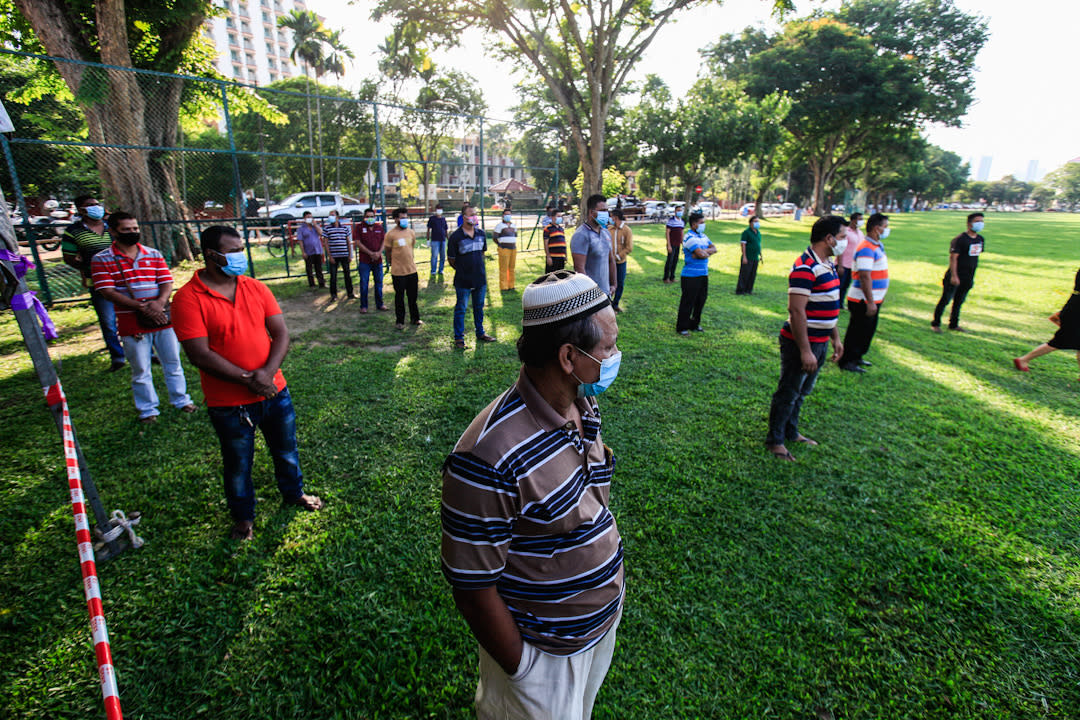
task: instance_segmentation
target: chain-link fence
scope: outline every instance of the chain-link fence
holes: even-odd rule
[[[452,229],[463,202],[475,203],[489,222],[508,207],[515,216],[522,248],[542,248],[540,220],[545,205],[554,199],[560,180],[557,167],[528,166],[521,161],[531,126],[462,112],[452,101],[432,97],[425,108],[390,104],[298,77],[261,87],[214,78],[183,76],[0,50],[0,93],[15,129],[0,139],[5,160],[0,164],[0,179],[21,244],[39,266],[34,287],[46,303],[80,298],[86,291],[73,244],[62,244],[64,234],[79,220],[73,201],[86,194],[98,199],[109,211],[124,209],[138,216],[145,244],[159,249],[171,264],[197,255],[199,232],[211,224],[235,225],[247,242],[252,274],[263,279],[305,274],[294,230],[309,211],[317,224],[336,211],[346,223],[358,222],[369,206],[384,222],[389,209],[407,206],[423,246],[427,217],[441,203]],[[558,158],[557,147],[545,155]]]

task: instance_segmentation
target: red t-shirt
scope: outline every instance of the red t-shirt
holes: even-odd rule
[[[384,240],[384,229],[381,223],[369,225],[363,222],[353,224],[353,239],[380,256],[378,260],[373,260],[365,253],[361,252],[357,253],[358,262],[374,264],[382,262],[381,257]]]
[[[208,338],[209,349],[236,365],[246,370],[256,370],[264,365],[270,353],[271,341],[266,325],[266,319],[282,312],[271,291],[261,282],[246,276],[238,276],[235,300],[232,302],[203,283],[200,271],[174,295],[172,306],[172,319],[175,332],[180,341],[204,337]],[[224,380],[200,370],[200,378],[206,404],[212,407],[246,405],[266,399],[251,392],[245,385]],[[287,385],[279,368],[274,377],[274,384],[279,392]]]

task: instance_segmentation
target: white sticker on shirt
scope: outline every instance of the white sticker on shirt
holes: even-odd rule
[[[398,247],[405,247],[407,244],[407,239],[403,237],[402,238],[398,238],[396,242]]]
[[[983,243],[972,243],[969,247],[969,256],[973,257],[981,254],[983,250]]]

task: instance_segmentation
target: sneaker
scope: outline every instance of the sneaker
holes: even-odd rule
[[[704,329],[700,327],[695,327],[690,329],[692,330],[690,331],[697,332],[704,332]]]
[[[681,336],[689,336],[689,331],[687,330],[679,330],[681,331],[677,331],[677,334]]]

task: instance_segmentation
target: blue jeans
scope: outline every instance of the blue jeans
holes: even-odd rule
[[[374,276],[374,290],[376,307],[383,307],[384,303],[383,298],[383,266],[381,261],[372,263],[364,262],[357,262],[359,272],[360,282],[360,292],[361,308],[368,308],[368,289],[369,277]]]
[[[483,327],[484,311],[484,306],[486,295],[486,284],[476,288],[455,288],[457,299],[454,311],[453,329],[455,340],[464,340],[465,313],[471,296],[473,307],[473,316],[476,336],[480,337],[486,334]]]
[[[125,352],[117,333],[117,327],[115,311],[113,303],[94,290],[90,290],[91,301],[98,317],[101,331],[107,348],[113,362],[125,362]]]
[[[623,293],[627,269],[627,264],[625,262],[616,264],[617,274],[617,280],[616,291],[613,300],[613,306],[617,308],[619,307],[619,303]]]
[[[132,374],[131,381],[135,407],[139,414],[140,419],[159,415],[158,406],[159,400],[153,384],[151,354],[155,349],[162,366],[170,404],[179,409],[194,403],[186,391],[186,380],[180,358],[180,346],[174,331],[171,327],[159,331],[145,334],[137,337],[127,336],[122,338],[123,345],[130,362]]]
[[[296,433],[296,415],[287,386],[274,397],[246,405],[207,408],[208,414],[220,441],[224,472],[224,491],[234,521],[252,521],[255,516],[255,492],[251,477],[256,427],[261,430],[272,458],[278,487],[285,501],[297,500],[303,493],[302,473],[300,469]]]
[[[446,240],[442,241],[430,241],[431,255],[430,269],[432,274],[442,274],[444,269],[446,256]]]
[[[812,392],[821,369],[827,357],[828,343],[810,343],[811,349],[818,364],[814,372],[806,373],[802,366],[801,353],[796,342],[785,337],[781,336],[779,341],[781,361],[781,372],[777,389],[772,398],[769,419],[769,427],[765,442],[768,445],[781,445],[797,439],[799,435],[798,427],[801,409],[804,399]]]

